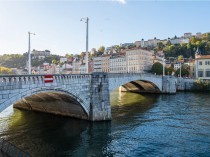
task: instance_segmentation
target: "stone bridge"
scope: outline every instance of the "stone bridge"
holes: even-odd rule
[[[167,93],[176,93],[175,82],[173,78],[145,74],[133,73],[118,74],[108,73],[93,73],[91,74],[71,74],[51,75],[53,82],[45,82],[45,75],[4,75],[0,76],[0,112],[13,104],[17,108],[57,114],[95,121],[104,120],[111,120],[110,91],[111,91],[121,86],[121,91]]]

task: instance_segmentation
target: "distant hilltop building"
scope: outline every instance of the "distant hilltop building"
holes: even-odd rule
[[[193,34],[189,32],[188,33],[184,33],[184,35],[180,37],[174,36],[176,37],[161,40],[156,38],[156,37],[153,39],[148,39],[147,41],[142,38],[141,41],[135,41],[134,45],[138,48],[138,47],[145,48],[153,48],[157,46],[158,44],[159,43],[163,43],[161,44],[166,45],[169,40],[170,42],[170,43],[174,45],[183,43],[184,44],[188,44],[190,42],[190,38],[193,36],[197,37],[198,38],[202,38],[202,34],[201,32],[197,32],[195,35],[191,35]]]
[[[51,54],[49,50],[41,51],[40,51],[33,49],[32,53],[33,57],[33,59],[36,58],[40,59],[44,59],[46,57],[50,56]]]
[[[191,38],[192,37],[192,33],[188,32],[189,33],[184,33],[184,38]]]

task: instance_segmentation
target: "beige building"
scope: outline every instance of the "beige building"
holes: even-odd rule
[[[133,49],[131,49],[125,50],[125,53],[117,54],[113,55],[109,55],[98,57],[94,57],[93,60],[93,71],[96,72],[101,72],[120,73],[138,73],[146,71],[151,70],[151,69],[153,62],[153,58],[154,52],[137,48]]]
[[[32,59],[36,58],[43,59],[46,57],[50,56],[51,55],[49,50],[41,51],[40,51],[33,49],[32,52],[32,56],[33,54]]]
[[[132,50],[127,50],[126,53],[127,70],[128,73],[133,72],[137,72],[137,73],[145,71],[151,70],[151,68],[153,64],[153,57],[154,53],[155,52],[141,49],[130,49]]]
[[[192,33],[188,32],[189,33],[184,33],[184,38],[191,38],[192,37]]]
[[[209,80],[210,80],[210,55],[201,55],[201,52],[200,54],[198,49],[195,56],[196,72],[196,79]]]
[[[96,72],[102,72],[102,59],[104,58],[100,57],[94,57],[93,60],[93,71]]]
[[[110,67],[109,62],[110,64],[109,59],[110,61],[110,56],[109,55],[107,56],[103,56],[102,59],[101,64],[102,62],[102,71],[105,72],[109,72],[110,71]]]
[[[112,56],[109,60],[109,72],[112,73],[127,73],[127,67],[126,56]]]

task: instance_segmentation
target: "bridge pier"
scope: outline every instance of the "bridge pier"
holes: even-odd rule
[[[111,108],[110,104],[109,87],[109,79],[107,73],[92,73],[91,75],[91,79],[90,98],[90,110],[89,117],[91,121],[112,120],[111,119]]]
[[[176,78],[169,76],[163,76],[162,81],[162,93],[171,94],[175,94],[176,92]]]

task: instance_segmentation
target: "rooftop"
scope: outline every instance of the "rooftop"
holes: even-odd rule
[[[210,59],[210,55],[198,55],[197,54],[196,59]]]

